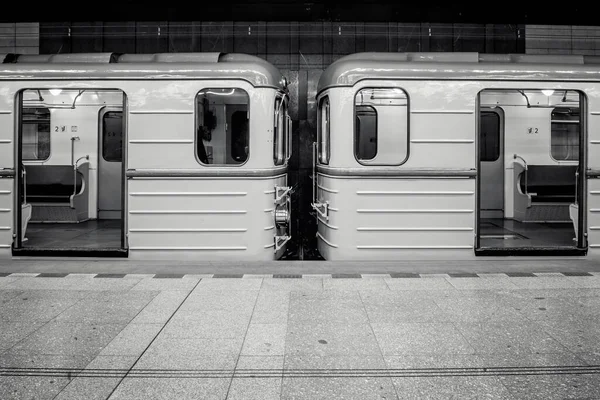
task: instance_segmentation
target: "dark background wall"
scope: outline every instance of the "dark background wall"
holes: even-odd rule
[[[350,53],[366,51],[399,52],[424,51],[471,51],[485,53],[525,53],[525,25],[496,24],[364,22],[234,21],[201,22],[169,21],[131,21],[127,22],[41,22],[39,26],[39,50],[40,54],[82,52],[155,53],[172,52],[235,52],[252,54],[264,58],[278,67],[289,80],[292,101],[290,109],[294,129],[293,152],[290,168],[290,184],[295,187],[293,207],[293,238],[288,258],[313,259],[317,257],[315,236],[316,220],[311,214],[310,204],[312,193],[312,146],[316,132],[316,87],[323,69],[337,59]]]

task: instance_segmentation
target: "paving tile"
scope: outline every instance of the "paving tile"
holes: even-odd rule
[[[246,314],[250,317],[256,303],[259,293],[258,291],[222,292],[203,292],[199,293],[194,291],[181,306],[178,313],[187,313],[201,317],[201,314],[208,312],[222,312],[229,313]]]
[[[314,323],[300,322],[296,324],[288,323],[288,330],[286,338],[286,355],[297,355],[310,354],[315,356],[354,355],[381,355],[380,351],[370,326],[367,324],[352,324],[340,323],[340,324],[320,322]]]
[[[112,391],[126,374],[129,369],[138,358],[134,356],[127,357],[123,356],[98,356],[79,373],[59,394],[55,400],[75,400],[79,399],[94,400],[102,400],[107,399]]]
[[[156,293],[137,291],[139,292],[114,293],[110,296],[101,295],[97,295],[85,300],[80,301],[69,308],[56,317],[55,321],[77,323],[81,322],[98,323],[129,323],[156,295]]]
[[[416,354],[473,354],[475,351],[456,328],[450,323],[371,323],[379,345],[384,356],[391,355]]]
[[[243,338],[235,339],[176,339],[164,338],[159,336],[142,356],[134,367],[135,370],[146,370],[150,369],[173,370],[229,370],[233,371],[242,346]]]
[[[396,355],[384,356],[386,367],[392,370],[413,369],[440,369],[473,368],[482,368],[486,365],[484,360],[477,354],[405,354],[401,355]]]
[[[201,314],[183,313],[178,312],[168,323],[162,331],[162,336],[172,338],[236,338],[243,337],[247,330],[250,322],[250,315],[231,312],[209,311]]]
[[[290,297],[289,322],[314,321],[322,321],[330,323],[348,323],[353,324],[368,323],[369,321],[359,294],[355,291],[344,293],[346,292],[335,291],[335,295],[329,294],[334,291],[318,291],[314,295],[309,292],[299,294],[295,294]]]
[[[451,278],[446,279],[450,284],[457,289],[495,289],[499,288],[508,289],[517,289],[518,287],[509,279],[484,279],[477,277],[469,278],[471,277],[457,278]]]
[[[62,354],[48,355],[32,353],[15,353],[10,351],[0,354],[0,367],[5,368],[15,368],[46,369],[51,370],[55,369],[66,370],[72,369],[74,375],[77,371],[84,368],[94,357],[94,355],[90,355],[74,354],[70,355]]]
[[[322,279],[314,279],[311,278],[307,279],[275,279],[263,280],[261,291],[319,291],[323,290],[323,286],[324,284]]]
[[[124,328],[100,353],[100,356],[140,356],[147,347],[157,335],[164,324],[135,324],[131,323]]]
[[[499,379],[502,383],[516,398],[537,399],[549,400],[550,399],[596,399],[600,390],[600,380],[596,374],[592,375],[574,375],[552,374],[553,375],[521,376],[500,376]]]
[[[285,291],[261,291],[257,299],[253,310],[251,322],[254,323],[287,323],[290,303],[290,293]]]
[[[198,284],[194,292],[214,290],[241,291],[239,290],[260,290],[263,280],[264,279],[248,279],[226,278],[217,279],[213,277],[212,279],[202,279]]]
[[[328,400],[333,399],[356,400],[379,400],[384,399],[389,400],[398,399],[395,389],[390,378],[355,377],[343,378],[334,377],[328,378],[285,377],[282,384],[281,397],[282,400]]]
[[[522,353],[508,353],[486,354],[479,354],[478,357],[481,361],[483,368],[509,368],[513,367],[522,368],[561,367],[583,366],[588,365],[582,355],[568,352],[558,353]]]
[[[499,379],[495,377],[469,376],[456,376],[448,377],[444,376],[432,377],[403,377],[391,378],[397,392],[401,394],[401,398],[420,399],[420,398],[435,399],[485,399],[511,400],[514,398]]]
[[[533,278],[527,277],[515,277],[511,279],[512,283],[519,288],[526,289],[561,289],[578,288],[580,287],[577,282],[575,282],[565,277],[537,277]]]
[[[175,312],[185,299],[188,294],[188,291],[162,291],[148,303],[135,317],[130,323],[166,323]]]
[[[574,283],[579,287],[584,288],[600,288],[600,276],[589,276],[591,277],[583,276],[569,276],[565,278]]]
[[[123,328],[124,324],[102,324],[50,322],[40,328],[23,340],[11,348],[10,352],[19,353],[46,354],[71,355],[97,355]]]
[[[600,298],[591,298],[587,297],[583,300],[575,298],[567,298],[565,297],[557,298],[536,297],[532,299],[528,299],[518,303],[513,303],[518,312],[527,317],[528,319],[537,321],[542,320],[556,319],[577,317],[582,319],[589,318],[595,319],[600,318]]]
[[[550,319],[541,321],[537,321],[538,325],[551,337],[563,346],[570,351],[578,353],[588,353],[600,351],[600,321],[596,318],[581,318],[577,317],[573,318],[564,317],[562,318]]]
[[[245,372],[249,371],[272,370],[282,370],[284,366],[284,356],[282,355],[275,356],[275,355],[264,356],[260,355],[243,355],[242,353],[239,357],[236,367],[236,371]]]
[[[4,400],[20,400],[24,399],[47,400],[52,400],[69,382],[68,377],[42,376],[0,376],[0,398]]]
[[[15,289],[38,290],[74,290],[79,291],[83,290],[106,291],[123,291],[128,290],[136,284],[138,280],[134,279],[88,279],[84,280],[68,279],[40,278],[32,277],[23,277],[2,287],[4,288]]]
[[[323,289],[328,290],[365,290],[386,291],[390,290],[384,278],[370,278],[368,279],[339,279],[323,280]]]
[[[507,323],[519,324],[523,321],[527,321],[523,315],[513,308],[495,298],[472,296],[474,297],[457,297],[441,299],[434,299],[434,301],[441,311],[443,315],[443,319],[450,321],[471,321],[475,322],[488,321],[504,321]]]
[[[24,293],[24,291],[22,290],[0,290],[0,306],[4,306],[7,303],[12,299]]]
[[[285,341],[287,330],[287,324],[251,324],[245,336],[244,342],[241,353],[243,355],[284,355],[285,345]]]
[[[12,275],[14,276],[4,277],[0,277],[0,288],[5,288],[10,285],[13,284],[23,278],[20,278],[22,277]],[[11,286],[11,287],[15,288],[15,286]]]
[[[191,291],[194,287],[199,281],[195,279],[174,279],[162,278],[164,279],[154,277],[152,278],[146,278],[139,281],[136,285],[132,287],[131,291],[138,290],[155,290],[164,291],[169,290],[186,291]]]
[[[404,296],[398,296],[394,293],[367,293],[361,292],[362,299],[368,318],[371,323],[419,322],[443,322],[447,320],[446,316],[432,299],[422,299],[408,298]]]
[[[419,279],[409,278],[394,278],[392,274],[392,278],[388,279],[384,279],[388,286],[392,290],[406,290],[410,291],[427,290],[449,290],[455,288],[444,278],[436,278],[438,277],[424,279],[424,278]]]
[[[227,396],[227,400],[279,400],[281,395],[282,377],[269,377],[267,378],[233,378]]]
[[[109,399],[114,400],[163,399],[192,400],[222,400],[226,398],[230,380],[229,378],[213,378],[195,379],[175,378],[171,377],[169,378],[156,379],[136,378],[125,378]]]
[[[31,334],[46,323],[43,321],[2,321],[0,328],[0,352],[8,349]]]
[[[304,354],[292,355],[286,354],[284,368],[287,374],[295,375],[293,374],[306,373],[308,376],[312,370],[316,375],[325,375],[330,370],[342,375],[345,371],[355,372],[359,374],[361,370],[385,370],[387,366],[381,354],[375,355],[339,355],[317,356],[310,354]]]
[[[0,321],[49,321],[56,317],[80,301],[81,297],[77,294],[73,296],[54,296],[44,290],[42,296],[34,295],[30,292],[26,292],[13,298],[2,306],[0,310]]]
[[[537,324],[530,322],[510,323],[504,323],[500,321],[488,322],[456,322],[455,326],[479,354],[494,353],[562,353],[567,351],[565,347],[547,333]]]

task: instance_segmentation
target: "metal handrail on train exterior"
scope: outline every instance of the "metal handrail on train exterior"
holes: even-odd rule
[[[523,194],[528,195],[527,177],[528,173],[528,168],[526,160],[522,157],[516,154],[515,153],[513,158],[516,159],[518,158],[522,160],[524,165],[524,186],[525,190]]]

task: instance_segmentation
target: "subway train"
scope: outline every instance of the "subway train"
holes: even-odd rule
[[[318,136],[314,151],[313,197],[312,204],[318,219],[318,250],[326,260],[467,259],[479,256],[528,255],[595,256],[600,245],[600,60],[596,57],[461,53],[360,53],[344,57],[330,65],[321,76],[317,88]]]
[[[291,148],[291,121],[288,113],[289,93],[285,77],[269,63],[257,57],[241,54],[203,53],[162,54],[96,54],[1,55],[0,78],[0,256],[71,255],[121,256],[133,259],[268,260],[280,258],[290,238],[291,188],[287,186],[287,169]]]
[[[288,81],[273,65],[257,57],[241,54],[205,53],[136,54],[95,53],[47,55],[0,55],[0,213],[0,257],[73,254],[119,256],[140,259],[231,260],[280,260],[290,243],[293,189],[287,183],[292,141]],[[313,147],[311,210],[316,221],[316,247],[324,260],[470,259],[475,257],[525,255],[594,256],[600,246],[600,172],[598,120],[600,115],[600,62],[596,57],[461,53],[356,53],[340,58],[323,71],[318,83],[316,141]]]

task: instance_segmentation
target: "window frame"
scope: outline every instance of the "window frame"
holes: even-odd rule
[[[495,159],[491,160],[483,160],[481,153],[481,143],[479,143],[479,158],[480,162],[495,162],[499,160],[502,152],[502,144],[501,142],[503,138],[502,133],[502,119],[504,117],[500,113],[502,109],[497,107],[498,108],[485,108],[480,110],[479,124],[478,131],[479,138],[481,138],[481,116],[483,113],[494,114],[498,117],[498,153]]]
[[[19,119],[19,123],[21,124],[21,146],[22,161],[30,163],[42,163],[46,162],[51,158],[52,154],[52,126],[51,122],[52,118],[52,114],[49,107],[41,106],[37,106],[33,107],[21,107],[21,114]],[[48,113],[48,139],[49,137],[48,146],[49,150],[48,155],[45,159],[28,159],[24,158],[22,149],[24,144],[23,141],[24,132],[23,131],[23,125],[31,124],[24,122],[24,114],[23,110],[26,108],[37,108],[45,109]],[[36,129],[36,133],[40,133]],[[31,90],[30,88],[25,90]]]
[[[578,92],[580,99],[579,106],[577,107],[579,110],[579,117],[576,125],[578,125],[579,129],[578,133],[577,158],[575,159],[556,159],[552,153],[552,131],[553,133],[552,125],[555,123],[569,124],[568,120],[562,121],[552,119],[552,115],[556,109],[565,108],[571,109],[575,107],[559,106],[553,107],[550,113],[550,129],[549,152],[550,156],[552,160],[561,163],[574,163],[579,162],[579,151],[581,146],[582,134],[582,116],[581,114],[582,110],[581,103],[583,100],[580,92]]]
[[[273,157],[274,165],[277,166],[284,165],[289,159],[288,153],[289,149],[288,114],[288,105],[287,96],[280,92],[275,96],[274,109],[273,147]]]
[[[102,122],[102,130],[101,147],[102,159],[106,162],[112,163],[117,162],[123,162],[124,153],[123,148],[123,142],[121,149],[121,160],[110,160],[106,159],[104,149],[104,145],[105,141],[104,136],[105,124],[104,119],[107,114],[114,113],[121,113],[122,124],[122,128],[124,128],[124,123],[123,119],[125,118],[123,110],[119,110],[115,108],[111,108],[103,107],[100,111]],[[124,132],[122,132],[122,139],[124,135]]]
[[[353,99],[353,118],[352,123],[353,137],[353,152],[355,160],[362,166],[372,166],[395,167],[400,166],[406,163],[410,156],[410,97],[407,90],[398,86],[374,86],[370,85],[368,86],[360,87],[354,92]],[[400,90],[403,92],[406,98],[406,157],[397,164],[372,162],[369,160],[362,160],[358,159],[357,154],[356,129],[356,109],[357,105],[356,100],[357,95],[363,90],[370,90],[368,89]],[[376,121],[378,145],[380,136],[378,131],[379,127],[379,113],[375,109],[378,120]],[[376,158],[378,151],[377,152],[374,158]]]
[[[331,149],[330,143],[331,143],[330,137],[331,129],[331,111],[330,104],[329,95],[326,95],[319,99],[317,110],[317,158],[318,163],[325,165],[329,164]],[[325,136],[326,150],[325,148],[326,153],[324,153],[323,148],[323,120],[322,122],[323,107],[325,107],[325,102],[326,104],[325,114],[327,123],[326,126],[326,138]],[[324,160],[324,154],[327,157]]]
[[[194,97],[194,155],[198,164],[203,167],[220,168],[236,168],[244,166],[250,160],[251,154],[250,150],[251,136],[250,122],[251,120],[251,100],[250,95],[247,90],[239,86],[216,87],[211,86],[209,87],[204,87],[198,90]],[[211,90],[230,90],[241,91],[246,95],[247,101],[248,127],[248,153],[245,161],[241,163],[223,164],[206,164],[201,161],[198,156],[198,141],[199,137],[198,132],[199,125],[198,112],[198,98],[201,93]],[[227,152],[231,149],[227,148]]]
[[[357,150],[358,150],[357,144],[358,140],[358,135],[359,131],[355,128],[357,127],[358,115],[356,108],[357,107],[355,104],[355,119],[354,136],[353,138],[354,142],[354,146],[355,158],[360,161],[366,161],[368,162],[372,160],[377,156],[378,150],[378,145],[376,148],[375,154],[370,159],[364,158],[358,158]],[[376,142],[378,139],[378,130],[379,126],[378,124],[379,116],[377,110],[374,106],[370,105],[361,105],[360,107],[369,108],[375,115],[375,136]]]

